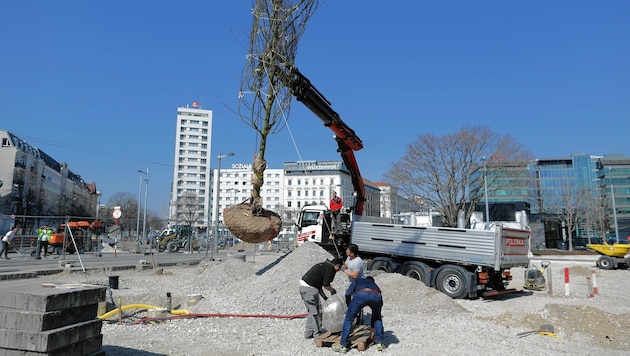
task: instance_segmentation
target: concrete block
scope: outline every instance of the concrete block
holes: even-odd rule
[[[0,329],[0,348],[40,352],[50,352],[61,349],[64,349],[72,345],[81,343],[91,339],[97,338],[101,334],[102,320],[98,319],[79,323],[52,330],[39,332],[33,332],[18,330]]]
[[[61,260],[62,261],[58,261],[59,267],[64,268],[79,266],[79,261]]]
[[[7,329],[33,332],[46,331],[78,323],[95,319],[97,316],[98,304],[93,304],[74,308],[69,308],[48,312],[30,311],[26,310],[12,309],[0,307],[0,327]]]
[[[0,349],[0,355],[7,356],[87,356],[106,356],[105,352],[101,350],[103,337],[100,333],[98,336],[85,340],[79,342],[63,348],[47,352],[29,351],[1,348]]]
[[[98,302],[105,300],[107,287],[101,286],[79,284],[71,285],[48,285],[37,280],[32,280],[16,285],[11,288],[4,288],[0,289],[0,307],[42,312],[47,312],[82,306],[98,304]]]

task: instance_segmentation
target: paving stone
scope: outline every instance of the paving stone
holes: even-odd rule
[[[97,316],[98,310],[98,304],[94,304],[73,308],[69,308],[48,312],[44,312],[14,309],[0,307],[0,327],[13,330],[20,330],[34,332],[51,330],[81,322],[92,320]]]

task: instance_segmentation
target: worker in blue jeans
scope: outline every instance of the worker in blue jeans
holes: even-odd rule
[[[383,342],[384,334],[384,330],[381,313],[383,305],[382,295],[380,289],[371,276],[364,278],[358,278],[354,280],[346,291],[346,295],[352,295],[352,297],[346,313],[342,330],[340,344],[333,344],[333,350],[344,354],[350,350],[350,344],[348,339],[351,331],[353,321],[358,312],[365,307],[370,307],[372,312],[371,319],[371,330],[373,334],[378,351],[383,351],[385,347]]]

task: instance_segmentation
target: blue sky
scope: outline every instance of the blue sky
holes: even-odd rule
[[[388,1],[324,1],[309,22],[297,54],[296,65],[332,103],[333,107],[364,142],[365,148],[356,154],[364,178],[378,182],[393,162],[405,155],[406,147],[422,134],[447,135],[472,125],[486,125],[499,134],[510,134],[538,157],[567,156],[578,151],[592,154],[629,153],[630,127],[630,2],[624,0],[488,1]],[[138,193],[139,169],[150,169],[149,210],[162,216],[167,210],[171,182],[177,108],[198,101],[203,109],[213,109],[212,169],[219,153],[235,152],[235,156],[222,160],[223,169],[233,163],[251,163],[257,144],[253,130],[234,115],[251,24],[251,1],[4,1],[0,13],[0,129],[11,131],[61,161],[103,192],[103,203],[116,192]],[[340,160],[331,131],[298,102],[293,103],[288,130],[270,137],[267,157],[270,168],[282,168],[283,162],[302,159]]]

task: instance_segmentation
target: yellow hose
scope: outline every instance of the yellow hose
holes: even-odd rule
[[[159,309],[162,307],[153,305],[143,304],[128,304],[130,305],[125,305],[120,308],[123,312],[130,309]],[[119,308],[113,310],[97,317],[102,320],[103,320],[113,316],[119,313]],[[171,310],[170,313],[174,315],[190,314],[189,310]]]

